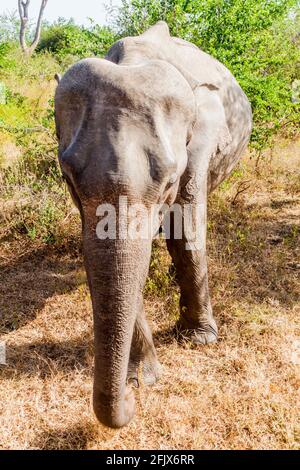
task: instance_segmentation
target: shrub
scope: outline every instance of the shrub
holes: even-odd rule
[[[5,69],[6,70],[7,70],[11,68],[15,65],[15,62],[10,54],[13,48],[10,42],[3,42],[1,43],[0,44],[0,79]]]
[[[76,25],[72,20],[68,21],[62,19],[44,29],[37,51],[47,51],[55,55],[62,63],[67,55],[76,58],[81,58],[89,56],[103,56],[114,41],[115,37],[113,32],[108,28],[92,24],[90,28]]]

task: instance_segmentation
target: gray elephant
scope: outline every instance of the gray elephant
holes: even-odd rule
[[[125,426],[134,415],[134,394],[130,381],[136,382],[138,367],[142,364],[145,384],[152,384],[159,378],[160,368],[149,327],[144,314],[143,301],[143,290],[149,267],[152,239],[158,229],[155,225],[150,237],[140,238],[122,236],[122,229],[115,238],[97,237],[98,205],[113,205],[119,215],[118,201],[125,196],[129,204],[141,204],[147,208],[168,204],[189,205],[194,215],[184,220],[185,230],[181,238],[171,235],[166,242],[176,269],[178,281],[181,290],[180,311],[180,327],[187,332],[195,344],[205,344],[217,341],[217,326],[213,317],[208,287],[206,251],[206,217],[207,195],[223,181],[231,172],[248,142],[252,125],[251,107],[244,93],[229,71],[224,66],[189,42],[170,36],[167,24],[160,21],[140,36],[124,38],[113,45],[104,59],[93,58],[82,60],[70,68],[58,83],[55,99],[55,112],[61,170],[81,215],[84,259],[93,306],[95,347],[95,366],[93,400],[95,414],[101,423],[113,427]],[[192,227],[198,214],[195,243],[187,247]]]

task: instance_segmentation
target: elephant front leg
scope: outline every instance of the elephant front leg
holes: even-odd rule
[[[132,383],[134,386],[138,387],[139,383],[138,376],[139,365],[142,363],[142,367],[143,381],[145,385],[153,385],[159,378],[161,374],[161,367],[157,357],[151,331],[145,316],[143,306],[142,306],[138,313],[134,329],[131,347],[130,358],[128,369],[128,382]]]
[[[208,277],[206,247],[206,197],[198,201],[198,205],[194,201],[185,206],[183,213],[183,235],[181,239],[175,239],[173,235],[174,231],[172,228],[171,232],[172,236],[167,241],[167,246],[176,269],[176,277],[181,290],[180,307],[181,314],[178,326],[191,336],[192,341],[196,344],[206,344],[216,342],[218,337],[217,330],[217,326],[213,315],[208,286]],[[181,208],[185,204],[181,200]],[[173,217],[173,228],[174,226],[174,215]]]

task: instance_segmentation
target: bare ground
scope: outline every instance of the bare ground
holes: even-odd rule
[[[0,324],[7,350],[7,366],[0,366],[1,381],[0,396],[0,448],[7,449],[273,449],[295,449],[300,447],[300,337],[299,303],[300,283],[299,229],[300,207],[300,141],[292,142],[286,147],[280,142],[273,153],[267,153],[256,169],[254,161],[246,157],[233,176],[210,199],[208,244],[211,293],[216,317],[220,327],[219,344],[197,349],[187,343],[179,343],[172,329],[178,313],[178,289],[168,273],[169,258],[162,242],[156,243],[145,295],[146,310],[153,328],[158,353],[164,372],[161,381],[152,388],[140,387],[136,392],[137,410],[135,419],[127,428],[115,431],[103,427],[96,422],[91,407],[93,355],[91,304],[77,238],[61,248],[43,245],[38,246],[28,239],[3,241],[0,249],[1,273]]]

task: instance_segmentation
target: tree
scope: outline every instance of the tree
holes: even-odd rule
[[[33,41],[31,42],[30,46],[27,45],[26,38],[26,31],[27,29],[29,16],[28,13],[30,2],[30,0],[18,0],[18,6],[21,23],[20,26],[20,36],[19,34],[20,44],[22,49],[25,54],[30,56],[36,48],[39,42],[41,33],[42,22],[44,11],[46,7],[48,0],[42,0],[41,3],[40,9]]]

